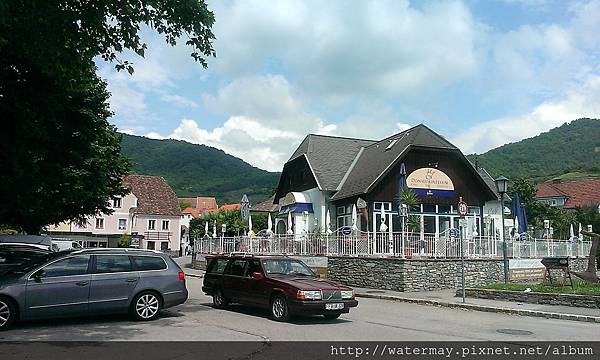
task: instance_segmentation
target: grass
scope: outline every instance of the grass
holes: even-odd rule
[[[532,292],[556,294],[568,294],[587,295],[600,296],[600,284],[590,284],[578,279],[573,279],[573,288],[566,286],[551,286],[548,282],[537,284],[531,284],[509,283],[510,284],[499,283],[477,286],[477,288],[514,291],[523,291],[530,287]]]

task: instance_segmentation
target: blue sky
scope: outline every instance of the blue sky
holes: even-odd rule
[[[420,123],[424,123],[450,140],[466,153],[479,152],[535,135],[579,117],[600,117],[600,12],[600,1],[498,0],[442,1],[280,1],[227,0],[207,2],[215,14],[216,58],[209,59],[209,69],[204,69],[189,56],[190,50],[184,45],[168,46],[161,36],[148,29],[142,30],[149,49],[145,58],[124,54],[135,63],[135,75],[114,71],[114,64],[98,61],[99,73],[109,84],[111,109],[116,113],[111,120],[121,131],[156,138],[175,138],[219,148],[260,168],[277,172],[306,134],[313,133],[379,139]]]

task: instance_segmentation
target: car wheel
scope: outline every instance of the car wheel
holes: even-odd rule
[[[336,319],[340,317],[341,313],[326,313],[328,314],[324,314],[325,319],[332,320]]]
[[[133,302],[131,311],[133,316],[136,320],[143,321],[148,321],[156,319],[159,315],[162,305],[160,297],[156,293],[150,292],[142,292],[135,297]]]
[[[16,316],[16,311],[13,305],[10,301],[0,298],[0,331],[7,329],[12,325]]]
[[[289,320],[290,316],[288,307],[287,302],[284,297],[280,295],[276,295],[271,302],[271,315],[274,321],[280,321],[284,322]]]
[[[229,300],[225,298],[221,289],[215,289],[214,293],[213,294],[213,306],[218,309],[222,309],[226,308],[229,304]]]

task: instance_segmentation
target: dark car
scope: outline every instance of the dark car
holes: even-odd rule
[[[203,291],[213,297],[214,308],[225,308],[232,302],[261,307],[270,309],[271,317],[278,321],[287,321],[291,315],[323,315],[329,319],[336,319],[343,313],[348,313],[351,307],[356,307],[358,302],[354,297],[354,293],[352,289],[332,281],[318,277],[306,264],[299,260],[287,257],[275,256],[251,256],[237,255],[227,256],[207,257],[208,264],[204,280]]]
[[[127,249],[92,249],[60,253],[54,253],[36,249],[0,247],[0,330],[6,329],[16,320],[26,320],[75,316],[120,313],[130,313],[136,320],[152,320],[158,317],[161,309],[171,307],[185,302],[188,296],[184,273],[180,268],[168,255],[158,251]]]

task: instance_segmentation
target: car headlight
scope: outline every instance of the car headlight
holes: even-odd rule
[[[322,292],[319,290],[316,291],[298,290],[297,295],[297,299],[304,300],[318,300],[322,299]]]
[[[352,290],[343,290],[342,292],[341,290],[341,295],[342,299],[353,299],[354,297],[354,291]]]

